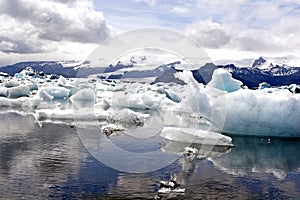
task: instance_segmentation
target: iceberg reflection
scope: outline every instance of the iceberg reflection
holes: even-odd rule
[[[268,173],[273,174],[276,178],[280,179],[284,179],[288,173],[295,172],[299,170],[300,164],[300,140],[290,139],[268,138],[254,137],[233,137],[233,142],[235,145],[231,152],[221,157],[214,157],[211,159],[215,166],[225,172],[231,174],[241,176],[252,174],[263,174]]]

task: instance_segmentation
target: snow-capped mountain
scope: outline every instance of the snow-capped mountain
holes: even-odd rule
[[[55,61],[22,62],[13,65],[0,67],[0,72],[4,72],[12,75],[21,71],[27,67],[30,67],[37,71],[42,71],[47,74],[53,74],[62,75],[67,78],[74,77],[87,77],[91,75],[104,79],[121,79],[135,81],[160,82],[170,82],[183,83],[174,76],[175,73],[181,71],[184,65],[184,61],[177,58],[177,60],[171,57],[167,57],[161,56],[155,59],[153,55],[148,56],[142,55],[131,56],[117,60],[108,66],[98,67],[89,66],[85,63],[80,64],[74,61],[55,62]],[[250,88],[258,87],[259,83],[266,82],[273,86],[277,86],[293,84],[300,84],[300,67],[296,67],[290,66],[282,62],[277,62],[281,59],[271,59],[263,57],[260,57],[253,61],[252,64],[246,67],[242,67],[235,64],[217,65],[212,63],[208,63],[196,70],[192,70],[193,75],[198,82],[205,83],[209,82],[215,69],[219,68],[223,68],[231,72],[233,77],[241,81]]]
[[[76,77],[86,77],[92,74],[94,74],[102,72],[101,69],[94,67],[81,67],[81,64],[75,61],[71,60],[72,61],[38,61],[26,62],[22,62],[7,66],[4,66],[0,67],[0,72],[4,72],[12,76],[16,73],[18,73],[24,69],[29,67],[36,71],[44,72],[46,74],[54,74],[61,75],[67,78]]]

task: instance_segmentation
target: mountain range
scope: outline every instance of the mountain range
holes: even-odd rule
[[[7,66],[0,67],[0,71],[8,74],[12,76],[26,68],[29,67],[37,71],[42,71],[46,74],[54,74],[61,75],[67,78],[80,77],[87,77],[91,75],[95,75],[100,78],[105,79],[139,79],[141,80],[151,78],[151,82],[175,82],[183,85],[183,81],[176,79],[174,75],[176,72],[183,71],[177,66],[181,65],[181,61],[173,61],[169,63],[156,66],[146,69],[134,68],[139,62],[139,58],[132,57],[129,62],[124,63],[120,61],[115,64],[100,68],[98,67],[89,66],[71,61],[64,62],[48,61],[22,62]],[[254,88],[258,87],[259,83],[266,82],[273,86],[278,86],[294,84],[300,85],[300,67],[290,66],[283,64],[270,63],[265,58],[261,57],[253,61],[252,65],[246,67],[236,66],[235,64],[217,65],[212,63],[208,63],[196,70],[192,70],[193,75],[198,82],[205,83],[209,82],[215,69],[220,68],[225,69],[232,73],[232,77],[241,81],[250,88]],[[143,62],[148,58],[144,55],[142,59]]]

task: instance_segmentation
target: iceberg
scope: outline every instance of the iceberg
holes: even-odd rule
[[[15,87],[20,85],[18,81],[14,79],[13,79],[11,80],[10,80],[4,83],[4,86],[7,88]]]
[[[161,136],[169,140],[186,143],[197,143],[206,145],[210,145],[215,146],[213,145],[220,146],[233,146],[231,138],[229,137],[216,132],[205,130],[191,128],[175,127],[164,127],[161,133]]]
[[[212,77],[211,81],[207,84],[207,86],[216,88],[224,91],[231,92],[239,90],[243,84],[242,82],[237,80],[233,78],[232,77],[231,73],[223,69],[216,69],[213,74]]]
[[[29,95],[32,85],[19,85],[21,86],[12,87],[8,89],[8,98],[16,98],[29,96]]]
[[[43,87],[39,89],[41,91],[46,93],[56,99],[67,99],[69,96],[70,92],[71,91],[63,87],[57,86],[49,86],[47,87]]]
[[[8,93],[8,89],[5,87],[0,87],[0,97],[7,97],[9,92]]]
[[[273,88],[262,87],[258,90],[252,90],[245,88],[241,88],[242,83],[232,78],[230,73],[223,69],[219,69],[213,73],[212,80],[204,88],[201,84],[195,83],[190,74],[186,72],[176,75],[189,85],[194,85],[196,95],[194,97],[198,103],[192,107],[197,108],[198,105],[200,115],[211,121],[220,131],[228,134],[265,136],[286,137],[300,137],[300,95],[292,93],[289,89],[291,87]],[[211,116],[214,112],[215,116]],[[189,100],[186,103],[193,101]]]
[[[73,95],[70,98],[70,100],[74,102],[83,101],[90,101],[94,102],[96,97],[95,95],[95,91],[93,89],[89,88],[85,88],[83,89],[82,89],[78,91]]]
[[[300,95],[295,95],[287,90],[280,90],[270,93],[263,90],[239,90],[225,95],[225,110],[226,116],[224,126],[218,128],[222,128],[222,131],[232,134],[245,135],[277,136],[280,137],[300,137]],[[218,106],[218,104],[222,104],[223,99],[215,102],[214,106]]]

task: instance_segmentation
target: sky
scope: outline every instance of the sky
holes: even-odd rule
[[[179,32],[193,39],[199,43],[213,60],[224,59],[234,59],[255,58],[259,56],[284,56],[291,55],[298,56],[300,52],[300,0],[193,0],[67,0],[0,0],[0,65],[6,65],[22,61],[37,60],[85,60],[92,51],[104,40],[116,34],[141,28],[163,28]]]

